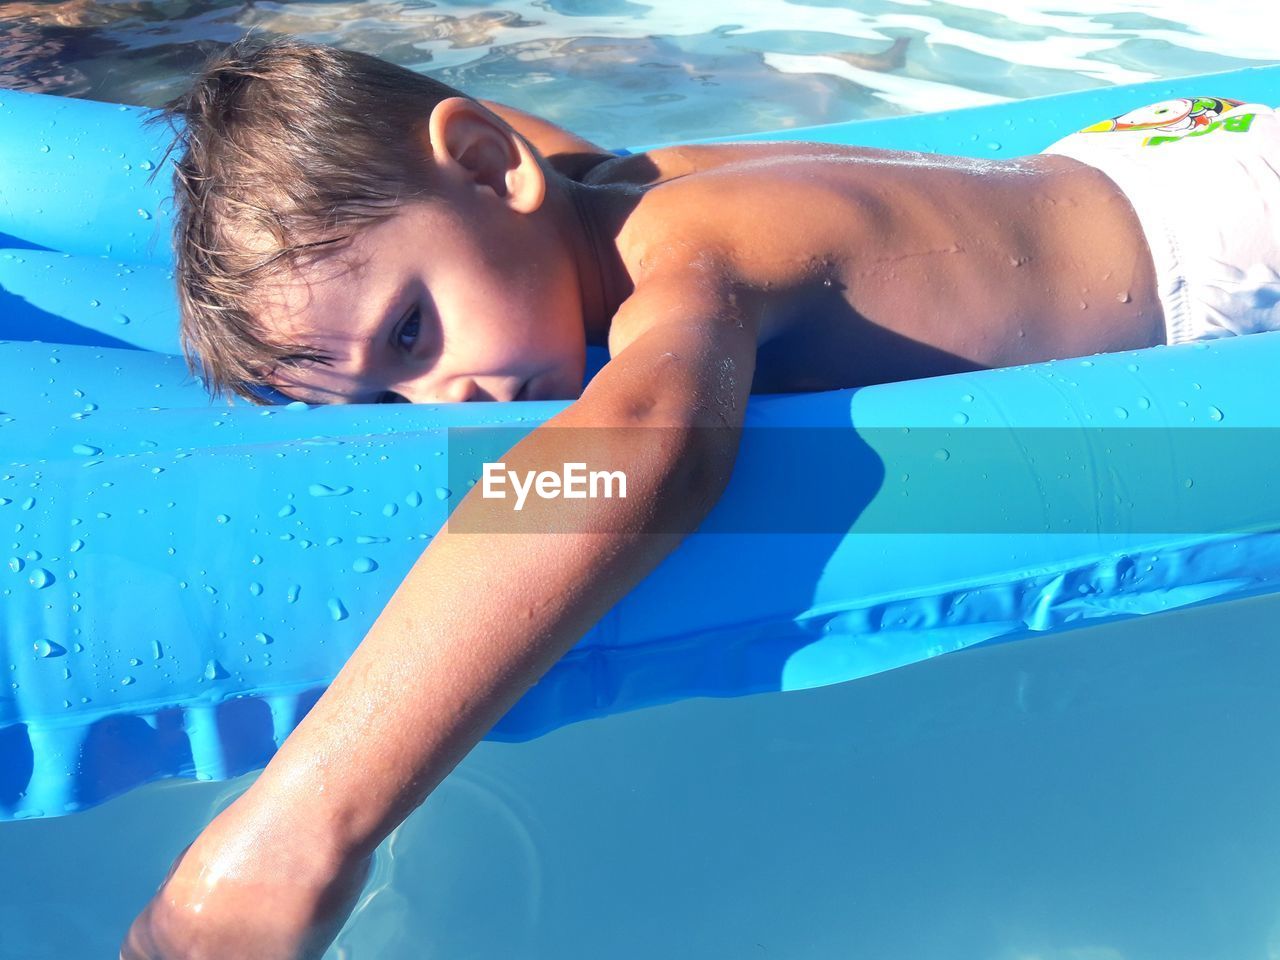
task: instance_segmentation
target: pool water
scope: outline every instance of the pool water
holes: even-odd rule
[[[704,960],[718,958],[977,960],[1274,960],[1280,956],[1280,752],[1274,732],[1280,728],[1280,596],[1158,615],[960,652],[864,680],[808,691],[724,700],[695,700],[573,725],[524,745],[482,743],[381,851],[371,893],[326,960],[407,960],[518,957],[527,960]],[[156,784],[74,817],[0,824],[0,957],[27,960],[106,956],[173,857],[241,784]]]
[[[945,109],[1149,79],[1218,71],[1280,60],[1279,16],[1254,0],[950,0],[807,0],[713,0],[642,3],[635,0],[559,0],[328,2],[103,0],[12,0],[0,5],[0,86],[154,106],[179,92],[193,68],[214,50],[246,33],[286,33],[375,53],[482,96],[532,110],[612,147]],[[1197,95],[1227,95],[1231,92],[1195,90]]]

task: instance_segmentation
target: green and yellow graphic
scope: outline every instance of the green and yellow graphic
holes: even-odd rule
[[[1168,133],[1186,134],[1208,127],[1224,113],[1240,105],[1244,101],[1222,98],[1207,98],[1199,97],[1170,99],[1136,109],[1116,117],[1092,125],[1083,129],[1080,133],[1094,133],[1118,131],[1156,130]]]

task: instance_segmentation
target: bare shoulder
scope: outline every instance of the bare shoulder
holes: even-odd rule
[[[616,312],[610,327],[608,343],[611,356],[616,357],[638,340],[664,337],[683,340],[698,339],[709,341],[743,340],[755,344],[758,320],[750,300],[739,295],[730,259],[722,254],[711,244],[701,244],[694,238],[679,235],[663,246],[654,263],[646,265],[631,295]]]
[[[847,157],[850,153],[863,153],[867,151],[853,148],[798,141],[742,141],[719,143],[674,145],[619,157],[611,157],[593,167],[582,179],[592,185],[619,184],[654,185],[692,174],[710,171],[721,167],[754,163],[829,156]]]
[[[816,271],[847,261],[865,235],[877,209],[839,165],[813,157],[793,158],[779,154],[762,154],[752,158],[735,160],[639,188],[643,193],[617,237],[617,248],[637,286],[637,299],[672,300],[709,307],[702,298],[709,295],[726,302],[745,296],[758,306],[796,289]]]
[[[736,293],[729,276],[712,256],[693,263],[663,265],[651,271],[617,312],[609,335],[610,361],[582,394],[612,410],[616,401],[630,418],[669,425],[740,426],[754,378],[759,318]]]

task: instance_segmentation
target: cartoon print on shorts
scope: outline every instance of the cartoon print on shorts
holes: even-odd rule
[[[1081,133],[1146,130],[1154,130],[1175,133],[1190,132],[1207,126],[1225,112],[1239,105],[1244,101],[1221,98],[1178,98],[1164,101],[1136,109],[1111,119],[1099,122],[1083,129]]]

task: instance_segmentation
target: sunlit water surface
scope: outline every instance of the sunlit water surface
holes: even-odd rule
[[[1280,956],[1280,753],[1275,736],[1280,727],[1280,598],[1273,597],[1150,617],[957,653],[869,679],[803,692],[681,703],[571,726],[524,745],[482,744],[383,848],[369,896],[327,960],[523,959],[528,960],[694,960],[783,957],[793,960],[1274,960]],[[241,784],[156,784],[78,816],[0,825],[0,957],[31,960],[105,957],[174,856]]]
[[[287,33],[377,54],[482,96],[535,111],[613,147],[951,108],[1127,82],[1209,72],[1280,60],[1280,16],[1259,0],[893,0],[721,0],[637,2],[630,0],[551,0],[336,2],[233,2],[229,0],[43,0],[0,3],[0,85],[153,106],[178,92],[196,65],[223,45],[250,31],[265,35]]]

